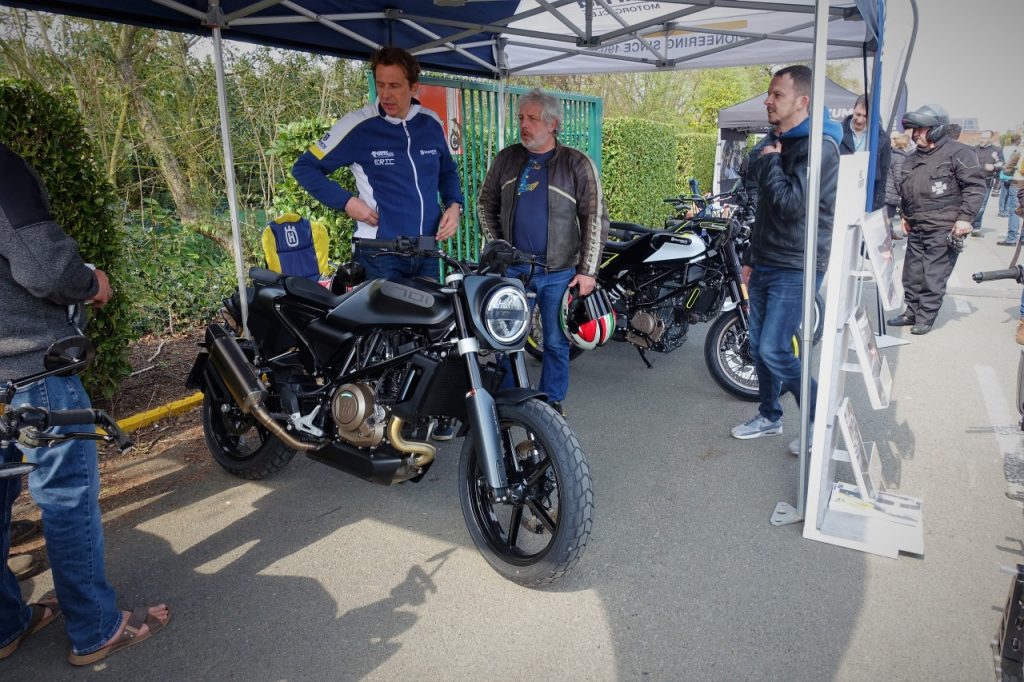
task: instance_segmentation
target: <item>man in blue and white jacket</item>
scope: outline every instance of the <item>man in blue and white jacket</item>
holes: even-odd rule
[[[419,66],[412,54],[398,48],[381,48],[371,60],[378,97],[375,102],[341,118],[330,131],[298,159],[292,169],[293,176],[313,197],[332,209],[345,211],[356,223],[355,237],[385,239],[401,236],[435,236],[439,241],[451,238],[457,231],[464,201],[456,165],[450,153],[439,116],[417,102]],[[372,256],[376,250],[357,247],[354,258],[366,269],[368,279],[422,276],[438,279],[439,275],[437,260],[432,258],[406,258],[389,255]],[[327,177],[341,166],[348,166],[355,175],[358,197]]]

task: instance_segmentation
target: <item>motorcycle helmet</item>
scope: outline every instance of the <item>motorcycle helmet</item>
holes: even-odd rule
[[[947,134],[949,127],[949,117],[945,109],[938,105],[925,105],[912,112],[906,112],[900,121],[904,128],[927,128],[926,140],[935,144]]]
[[[590,350],[603,345],[611,339],[615,330],[615,314],[607,294],[598,285],[592,293],[584,297],[579,296],[578,287],[571,287],[564,293],[560,309],[560,327],[572,345],[585,350]]]

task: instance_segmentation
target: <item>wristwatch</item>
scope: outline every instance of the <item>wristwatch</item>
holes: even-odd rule
[[[464,209],[461,203],[452,201],[447,207],[446,205],[446,210],[450,208],[454,205],[459,207],[459,214],[461,217],[464,213]]]

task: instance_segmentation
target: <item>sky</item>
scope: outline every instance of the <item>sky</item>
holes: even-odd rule
[[[907,78],[909,109],[928,103],[942,104],[953,118],[977,117],[981,128],[1002,131],[1024,125],[1024,0],[918,0],[919,28]],[[907,27],[909,14],[897,7],[899,0],[890,0],[890,28]]]

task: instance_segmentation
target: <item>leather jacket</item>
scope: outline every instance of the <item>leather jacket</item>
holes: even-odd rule
[[[594,162],[583,152],[561,144],[556,141],[555,152],[547,162],[548,184],[547,267],[554,270],[576,267],[578,273],[595,276],[600,265],[603,246],[608,234],[609,220],[599,177]],[[477,208],[478,220],[486,240],[504,239],[516,246],[516,235],[512,234],[518,178],[528,159],[528,150],[518,143],[505,148],[497,155],[486,176],[480,191]]]

